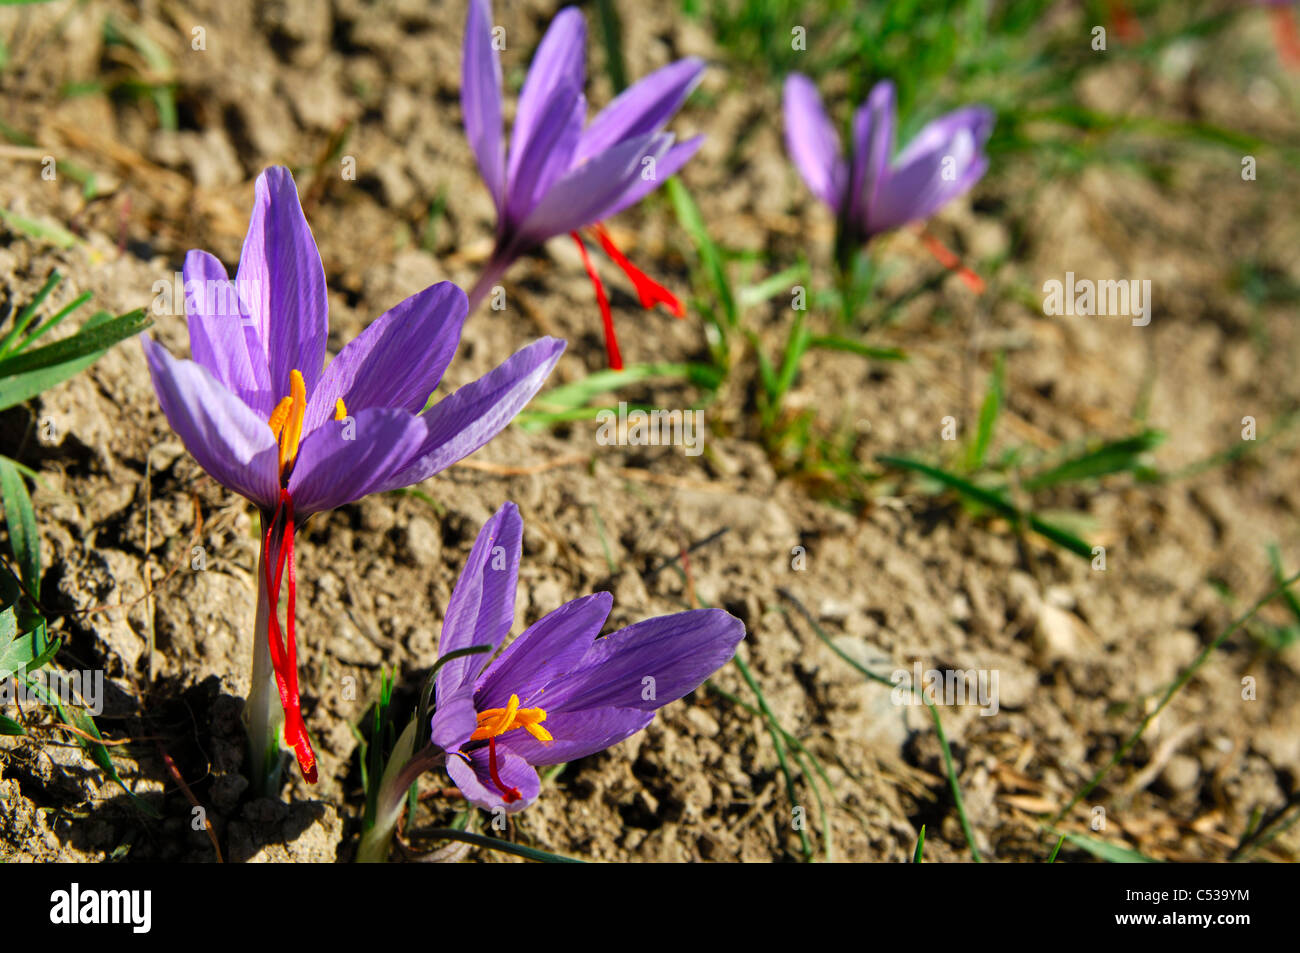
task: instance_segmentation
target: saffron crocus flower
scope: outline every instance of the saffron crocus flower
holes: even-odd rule
[[[425,410],[426,402],[456,352],[468,306],[463,291],[444,281],[413,295],[377,319],[324,367],[328,323],[325,275],[289,170],[271,167],[258,177],[250,226],[233,283],[216,257],[196,249],[187,255],[183,270],[192,360],[180,360],[146,337],[144,347],[154,386],[167,419],[198,463],[219,483],[251,500],[261,511],[264,532],[259,570],[258,635],[248,713],[257,785],[261,786],[278,775],[279,753],[271,676],[284,720],[284,735],[308,781],[315,781],[316,766],[299,703],[294,626],[293,529],[311,516],[377,492],[417,483],[475,451],[506,426],[540,388],[565,344],[547,337],[523,349],[493,371]],[[277,600],[288,568],[287,642],[281,637]]]
[[[720,609],[699,609],[649,619],[597,638],[611,608],[612,596],[603,591],[570,602],[537,621],[488,664],[484,660],[501,646],[512,624],[523,526],[516,506],[508,502],[483,526],[448,604],[439,645],[440,657],[434,684],[436,708],[427,726],[412,722],[399,741],[379,791],[375,826],[363,838],[361,859],[383,859],[407,789],[423,770],[442,764],[467,800],[480,808],[518,812],[534,801],[541,790],[536,767],[569,762],[608,748],[648,726],[659,708],[690,693],[732,658],[745,633],[742,622]],[[419,736],[428,741],[413,755]]]
[[[556,16],[540,44],[521,91],[507,156],[503,140],[501,65],[493,42],[490,0],[471,0],[466,24],[461,98],[466,132],[484,180],[495,202],[498,221],[495,250],[469,297],[472,310],[516,259],[553,237],[569,233],[577,243],[601,309],[610,367],[623,367],[608,300],[578,230],[590,226],[603,248],[632,281],[644,309],[663,302],[677,318],[685,313],[672,293],[640,272],[616,247],[601,222],[634,204],[679,170],[701,145],[702,135],[680,143],[664,129],[702,76],[704,64],[693,57],[673,62],[632,85],[586,125],[585,72],[586,21],[576,8],[566,7]]]
[[[896,127],[895,88],[889,80],[878,83],[853,118],[850,155],[846,160],[838,136],[812,81],[797,73],[787,77],[784,90],[785,135],[789,154],[809,189],[835,213],[839,224],[837,256],[843,266],[845,254],[874,236],[932,216],[939,208],[968,191],[984,174],[988,163],[983,151],[994,124],[994,112],[983,106],[964,107],[932,121],[894,158]]]

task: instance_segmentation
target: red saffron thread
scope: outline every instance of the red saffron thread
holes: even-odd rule
[[[499,774],[497,761],[495,737],[489,739],[489,769],[492,780],[501,792],[506,803],[512,803],[521,799],[521,794],[518,789],[505,785]]]
[[[935,259],[944,267],[956,273],[969,288],[977,294],[982,294],[985,290],[985,283],[975,272],[963,265],[959,257],[947,248],[936,238],[927,231],[921,230],[920,238]]]
[[[264,549],[269,553],[280,514],[284,513],[284,525],[280,547],[275,554],[274,569],[269,558],[266,563],[266,579],[269,607],[269,647],[278,690],[285,715],[284,733],[286,742],[293,748],[304,778],[313,785],[317,780],[316,761],[301,712],[297,673],[295,621],[296,597],[296,575],[293,552],[294,540],[294,518],[292,497],[285,487],[264,538]],[[287,616],[287,649],[283,639],[278,617],[279,594],[286,568],[288,573]]]
[[[624,271],[635,287],[642,307],[648,311],[660,303],[665,304],[673,315],[680,319],[684,318],[685,312],[680,300],[666,288],[649,277],[632,263],[613,242],[604,224],[596,224],[594,230],[605,252]]]
[[[608,362],[611,369],[620,371],[624,367],[615,332],[610,305],[601,281],[596,271],[585,246],[577,231],[572,231],[571,235],[577,244],[582,258],[583,264],[594,287],[603,322]]]

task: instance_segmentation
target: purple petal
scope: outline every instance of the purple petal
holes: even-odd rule
[[[838,212],[844,197],[846,170],[838,135],[823,106],[821,98],[813,82],[801,74],[793,73],[786,78],[784,90],[785,133],[787,149],[793,162],[807,185],[815,196]]]
[[[279,496],[278,445],[268,423],[222,385],[206,368],[193,361],[175,359],[162,345],[145,336],[142,341],[154,386],[163,410],[172,428],[201,467],[222,485],[244,496],[266,511],[273,508]]]
[[[895,112],[896,108],[894,84],[888,80],[877,83],[854,118],[853,137],[852,177],[849,189],[850,214],[856,222],[868,221],[882,182],[886,179],[895,144],[896,126]]]
[[[583,134],[574,159],[575,165],[595,156],[622,140],[658,132],[669,122],[701,79],[705,68],[704,62],[696,58],[686,58],[669,64],[645,77],[621,93],[598,114]]]
[[[531,804],[540,793],[540,777],[526,760],[498,744],[497,752],[498,774],[505,785],[519,791],[520,799],[507,804],[490,774],[489,753],[487,746],[468,754],[471,764],[466,764],[462,757],[453,755],[447,757],[447,772],[468,801],[478,807],[487,810],[503,809],[507,813],[517,813]]]
[[[289,394],[291,370],[301,371],[309,393],[314,389],[323,365],[328,325],[326,285],[322,262],[309,227],[305,219],[291,173],[283,167],[270,167],[260,174],[256,183],[254,205],[236,279],[242,296],[251,303],[250,314],[266,353],[271,391],[282,396]]]
[[[498,754],[504,749],[521,756],[533,765],[552,765],[574,760],[606,749],[645,728],[654,719],[654,711],[608,707],[593,710],[549,712],[543,725],[551,734],[554,740],[548,743],[539,742],[523,730],[512,731],[503,736],[498,745]]]
[[[903,151],[879,188],[876,202],[867,225],[871,234],[898,227],[909,222],[927,218],[948,202],[969,190],[983,174],[988,164],[981,150],[991,131],[994,117],[991,111],[981,107],[969,107],[951,113],[928,124]],[[952,161],[950,171],[944,168],[949,157]]]
[[[583,15],[575,7],[566,7],[556,15],[535,53],[518,101],[510,146],[508,181],[515,181],[532,137],[537,133],[548,104],[557,89],[566,86],[582,91],[585,84],[585,52],[586,30]]]
[[[514,171],[508,189],[506,215],[508,223],[517,223],[523,220],[548,188],[570,171],[574,151],[581,136],[586,110],[585,98],[577,87],[565,84],[555,89],[525,146],[520,162]]]
[[[621,209],[627,196],[639,188],[652,188],[663,178],[657,169],[674,141],[672,134],[661,133],[625,140],[571,171],[549,190],[517,230],[520,236],[537,243],[607,218],[613,210]],[[650,167],[643,162],[647,158],[654,158],[655,179],[642,180],[642,170]]]
[[[501,215],[504,208],[504,160],[501,68],[498,53],[492,46],[490,3],[486,0],[471,0],[466,22],[463,57],[461,99],[463,118],[467,138],[475,154],[480,171]]]
[[[504,640],[512,624],[522,543],[522,520],[515,505],[507,501],[482,527],[449,600],[439,641],[439,656],[473,646],[491,646],[494,650]],[[453,659],[443,664],[436,678],[437,703],[440,709],[444,699],[472,686],[474,678],[485,668],[490,656],[488,652]]]
[[[511,693],[521,698],[521,708],[545,702],[545,689],[552,680],[563,676],[578,667],[603,625],[612,605],[612,596],[607,592],[600,592],[572,601],[541,618],[510,644],[479,679],[476,700],[479,710],[506,707]]]
[[[698,135],[687,141],[674,145],[656,162],[654,175],[648,178],[639,175],[636,184],[605,212],[601,219],[609,218],[637,203],[648,194],[656,189],[674,175],[698,150],[704,142],[704,135]]]
[[[430,741],[447,752],[456,751],[468,742],[477,725],[477,711],[474,703],[472,685],[465,684],[443,696],[440,692],[437,698],[437,704],[430,721]]]
[[[422,410],[456,352],[468,309],[465,293],[451,282],[440,282],[408,298],[371,323],[360,335],[348,343],[327,367],[314,391],[310,392],[304,430],[309,433],[331,420],[336,413],[336,400],[342,396],[348,415],[370,407],[401,408],[414,415]]]
[[[209,370],[219,382],[262,416],[268,418],[276,400],[270,389],[265,349],[257,337],[257,330],[251,319],[245,320],[238,297],[237,286],[229,280],[226,270],[215,257],[201,250],[191,250],[186,256],[183,273],[191,353],[194,360]]]
[[[653,711],[693,691],[732,657],[744,634],[744,626],[738,619],[719,609],[701,609],[653,618],[632,625],[593,642],[581,666],[568,677],[548,687],[543,708],[560,712],[614,707]]]
[[[420,418],[405,410],[371,407],[352,414],[344,421],[328,421],[302,440],[288,485],[298,520],[305,521],[309,515],[330,510],[380,490],[392,488],[392,474],[407,465],[419,449],[426,435],[425,425]]]
[[[565,342],[550,337],[542,338],[520,350],[491,372],[440,401],[420,417],[428,425],[428,436],[415,460],[383,488],[390,489],[420,482],[474,452],[507,426],[540,389],[564,350]]]

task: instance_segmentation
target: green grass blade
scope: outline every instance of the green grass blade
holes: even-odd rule
[[[993,436],[997,418],[1001,411],[1004,395],[1005,358],[1001,351],[996,357],[983,403],[979,415],[976,432],[968,448],[966,463],[966,471],[973,473],[982,468]]]
[[[1023,479],[1020,484],[1025,491],[1034,491],[1050,486],[1098,478],[1120,472],[1136,471],[1143,467],[1139,458],[1164,442],[1165,433],[1155,430],[1146,430],[1136,436],[1108,442],[1065,461],[1050,469]]]
[[[898,362],[908,360],[906,352],[897,348],[884,348],[871,346],[840,335],[822,335],[813,337],[809,343],[809,348],[840,351],[854,354],[873,360]]]
[[[56,269],[49,276],[33,298],[16,316],[14,326],[0,342],[0,358],[8,353],[32,321],[39,307],[62,280],[61,274]]]
[[[679,222],[694,244],[701,265],[722,308],[728,326],[735,327],[738,323],[739,314],[736,299],[726,273],[723,256],[709,234],[700,211],[689,193],[676,177],[671,177],[667,184],[667,192]]]
[[[34,599],[39,597],[40,573],[40,558],[39,539],[33,505],[22,477],[8,458],[0,457],[0,498],[3,502],[11,549],[19,569],[20,579],[28,594]]]
[[[1146,856],[1137,851],[1109,842],[1074,833],[1067,833],[1062,836],[1072,844],[1086,851],[1099,859],[1112,863],[1158,863],[1155,859]]]
[[[152,321],[141,308],[129,313],[90,324],[68,337],[33,350],[11,354],[0,360],[0,379],[33,371],[49,369],[98,353],[150,326]]]
[[[417,832],[422,836],[435,839],[456,840],[487,849],[509,854],[544,863],[585,863],[579,859],[552,853],[472,832],[450,828],[435,828]]]
[[[943,470],[908,458],[880,454],[875,460],[885,466],[915,472],[931,478],[1014,522],[1024,522],[1040,535],[1085,559],[1092,559],[1092,547],[1086,542],[1070,532],[1028,513],[1024,513],[995,492],[978,486],[963,478]]]

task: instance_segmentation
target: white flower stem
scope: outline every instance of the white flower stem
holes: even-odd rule
[[[358,863],[382,863],[387,860],[394,831],[405,807],[407,791],[422,773],[443,763],[445,759],[444,752],[430,744],[418,754],[412,757],[416,732],[416,721],[412,720],[400,735],[385,768],[376,801],[376,810],[373,825],[363,833],[356,858]]]
[[[249,776],[255,796],[278,797],[283,761],[280,742],[284,715],[275,681],[269,646],[269,614],[279,608],[270,604],[265,571],[267,555],[264,548],[259,555],[257,574],[258,596],[253,652],[252,681],[244,712],[244,717],[249,743]]]

